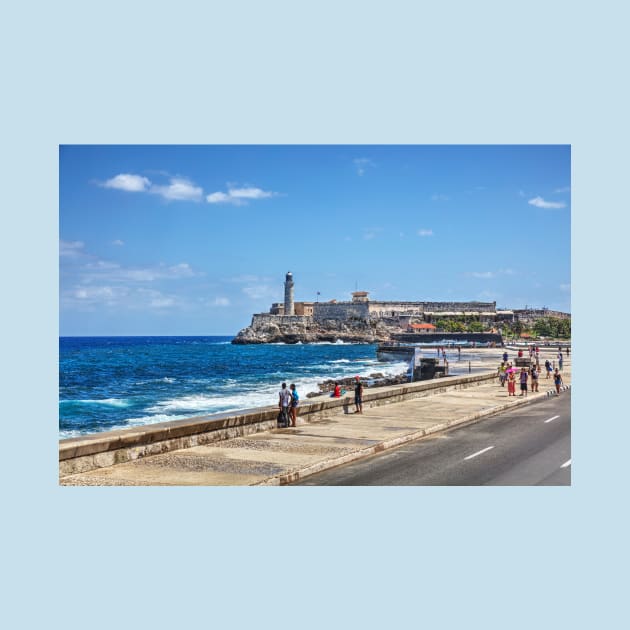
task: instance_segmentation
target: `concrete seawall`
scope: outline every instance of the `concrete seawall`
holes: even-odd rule
[[[230,414],[216,414],[96,434],[59,441],[59,473],[61,477],[185,448],[189,448],[269,430],[276,428],[277,406],[245,410]],[[375,407],[433,395],[450,390],[465,389],[485,384],[496,377],[496,371],[478,375],[441,378],[433,380],[364,390],[364,408]],[[323,419],[342,410],[349,414],[353,409],[353,395],[349,394],[340,399],[322,398],[310,399],[301,404],[297,424],[303,424]]]

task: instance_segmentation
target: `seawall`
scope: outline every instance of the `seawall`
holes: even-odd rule
[[[216,414],[83,436],[59,441],[59,477],[105,467],[179,449],[192,447],[269,430],[276,428],[278,410],[276,405],[262,408],[244,410],[230,414]],[[477,386],[496,378],[495,371],[479,375],[441,378],[420,382],[368,389],[364,390],[364,407],[374,407],[439,393],[452,389],[464,389]],[[340,412],[351,413],[353,409],[353,395],[349,394],[339,399],[326,397],[311,399],[301,402],[298,420],[299,424],[320,420]]]

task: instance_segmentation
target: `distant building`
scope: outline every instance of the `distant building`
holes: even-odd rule
[[[364,322],[383,320],[389,325],[398,326],[404,330],[415,324],[430,324],[432,328],[425,326],[414,330],[427,331],[437,328],[436,324],[446,318],[476,318],[483,323],[489,323],[497,320],[496,302],[475,302],[376,301],[370,300],[368,291],[353,291],[351,301],[338,301],[334,299],[326,302],[294,302],[294,280],[291,272],[287,272],[284,285],[284,303],[273,303],[267,316],[300,317],[322,322],[330,320],[343,321],[360,321]],[[503,311],[502,319],[510,319],[515,315],[510,311]],[[264,313],[256,317],[264,317]]]
[[[436,326],[432,324],[428,323],[413,323],[408,326],[409,332],[433,332],[436,330]]]

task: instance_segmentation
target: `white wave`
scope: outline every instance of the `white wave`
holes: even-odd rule
[[[344,363],[348,363],[352,362],[348,359],[340,359],[338,360],[334,360],[329,363],[336,364]]]
[[[127,399],[122,399],[111,398],[107,399],[89,399],[67,400],[61,400],[59,404],[69,404],[73,403],[88,404],[102,405],[123,408],[130,406],[131,402]]]
[[[159,380],[161,380],[161,382],[169,383],[173,383],[176,382],[176,379],[174,378],[169,377],[165,377]]]

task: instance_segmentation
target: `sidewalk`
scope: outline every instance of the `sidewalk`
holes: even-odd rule
[[[62,478],[59,485],[93,486],[108,485],[134,486],[139,485],[207,485],[226,486],[286,484],[323,470],[373,454],[448,428],[474,421],[502,410],[547,398],[549,391],[554,389],[553,380],[539,378],[540,392],[519,397],[518,384],[516,398],[507,396],[507,387],[501,387],[497,380],[465,390],[449,391],[427,397],[365,409],[363,414],[346,414],[340,412],[326,419],[287,429],[281,429],[170,452]],[[565,362],[562,374],[566,389],[571,383],[571,360]]]

